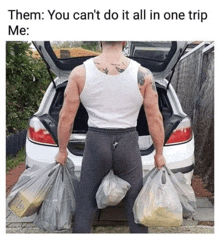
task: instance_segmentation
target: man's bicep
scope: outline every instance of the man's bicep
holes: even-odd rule
[[[148,75],[148,77],[146,79],[146,83],[144,99],[144,104],[145,112],[148,114],[153,114],[153,113],[158,111],[159,110],[158,101],[158,96],[154,79],[152,75]]]
[[[74,78],[70,77],[69,81],[68,82],[67,86],[64,93],[64,98],[63,109],[67,112],[75,112],[78,108],[80,102],[78,86],[77,83]]]

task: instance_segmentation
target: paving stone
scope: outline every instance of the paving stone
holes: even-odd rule
[[[196,210],[196,215],[193,220],[184,220],[183,225],[177,228],[174,227],[170,228],[150,228],[149,231],[151,233],[214,233],[214,227],[210,226],[204,226],[198,225],[198,221],[214,221],[214,208],[210,201],[206,198],[197,198],[197,204],[198,208]],[[101,217],[103,224],[100,223],[101,221],[94,226],[93,227],[94,233],[128,233],[128,229],[124,208],[122,207],[110,207],[102,211]],[[49,233],[39,228],[33,223],[34,216],[22,218],[18,218],[14,213],[10,211],[6,205],[6,217],[7,215],[6,224],[6,233]],[[57,233],[69,233],[72,231],[65,230],[54,232]]]
[[[214,233],[214,227],[206,226],[183,226],[176,228],[177,227],[165,228],[159,227],[153,228],[149,228],[149,233],[178,233],[193,234],[197,234],[206,233],[210,234]],[[129,230],[127,226],[118,226],[114,227],[110,226],[98,226],[100,227],[93,228],[93,233],[129,233]],[[48,233],[48,232],[38,228],[7,228],[5,233]],[[53,233],[70,233],[70,231],[68,230],[62,230],[64,231],[59,231]]]
[[[30,229],[22,228],[24,229],[20,228],[6,228],[6,233],[46,233],[38,228],[28,228]]]
[[[214,227],[208,226],[181,226],[179,227],[173,227],[165,228],[161,227],[149,228],[149,233],[174,233],[197,234],[206,233],[210,234],[214,233]],[[93,227],[93,233],[129,233],[129,231],[128,226],[95,226],[97,227]],[[6,228],[6,233],[47,233],[49,232],[43,230],[36,227],[27,227],[23,228],[15,227],[13,228]],[[68,230],[61,230],[63,231],[58,231],[52,233],[69,233],[72,231]]]
[[[6,218],[8,218],[12,212],[10,210],[6,210]]]
[[[185,219],[184,218],[182,226],[194,226],[198,225],[198,221],[197,220]]]
[[[21,218],[17,217],[13,212],[7,217],[7,222],[11,223],[13,222],[17,223],[18,222],[22,223],[23,222],[33,222],[35,215],[28,217]]]
[[[39,228],[33,223],[29,223],[31,222],[27,223],[22,223],[22,228]]]
[[[206,226],[182,226],[180,227],[175,227],[167,228],[161,227],[153,228],[149,228],[149,233],[187,233],[185,234],[191,233],[196,234],[196,233],[200,234],[203,233],[207,233],[209,234],[214,233],[214,227]]]
[[[93,227],[92,233],[129,233],[129,227],[127,226],[96,226],[98,227]]]
[[[18,233],[16,234],[23,233],[21,234],[28,233],[49,233],[49,232],[42,230],[44,229],[40,229],[36,227],[34,228],[6,228],[6,233]],[[70,231],[68,230],[61,230],[63,231],[58,231],[52,233],[70,233]]]
[[[6,223],[6,228],[21,228],[22,227],[22,223]]]
[[[214,209],[212,208],[197,208],[196,210],[196,214],[194,218],[195,220],[202,221],[214,221]]]
[[[210,208],[214,207],[211,202],[210,202],[208,198],[198,198],[196,199],[197,203],[197,208]]]

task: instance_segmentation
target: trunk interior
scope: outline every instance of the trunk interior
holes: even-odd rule
[[[88,114],[81,103],[76,116],[72,133],[68,146],[69,151],[75,155],[82,156],[84,148],[86,135],[88,128],[87,122],[88,118]],[[139,134],[139,144],[142,156],[151,153],[154,149],[151,138],[149,134],[148,127],[145,115],[143,106],[142,105],[138,118],[137,130]],[[164,127],[168,126],[168,125],[172,119],[173,115],[172,109],[169,101],[167,95],[167,89],[159,84],[156,83],[159,100],[159,104],[160,110],[162,114],[164,123]],[[59,113],[63,103],[64,95],[64,91],[68,82],[65,82],[57,86],[56,93],[50,108],[49,114],[57,125],[59,118]]]

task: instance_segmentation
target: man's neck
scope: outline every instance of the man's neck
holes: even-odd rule
[[[113,46],[107,46],[103,47],[102,58],[107,62],[118,61],[122,59],[123,58],[122,49],[120,45],[117,45]]]

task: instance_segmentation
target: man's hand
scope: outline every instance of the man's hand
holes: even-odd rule
[[[60,150],[55,157],[55,160],[56,162],[62,164],[60,165],[64,165],[66,161],[68,153],[67,151],[61,152]]]
[[[161,169],[166,163],[166,161],[163,155],[164,154],[155,154],[154,159],[155,160],[154,163],[156,168]]]

